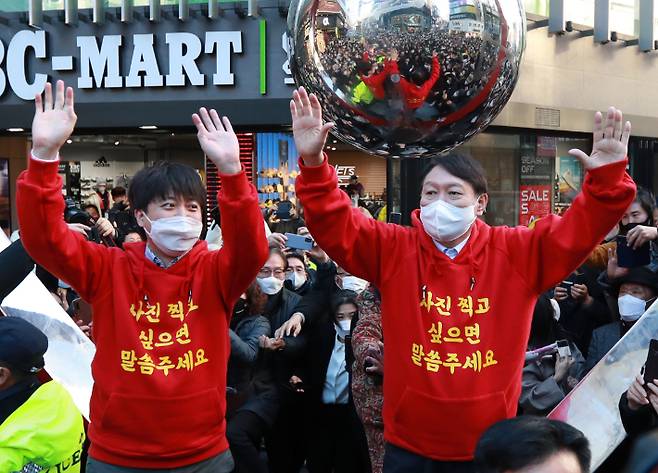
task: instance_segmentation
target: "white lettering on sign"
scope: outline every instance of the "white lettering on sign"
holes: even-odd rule
[[[521,193],[521,213],[529,213],[529,204],[532,202],[550,202],[550,195],[549,190],[546,189],[542,190],[523,190]]]
[[[335,165],[339,185],[348,185],[350,176],[356,175],[356,166],[349,166]]]
[[[166,77],[166,82],[167,86],[186,86],[186,76],[192,85],[197,86],[203,86],[205,83],[205,76],[201,74],[196,63],[201,53],[202,49],[201,40],[195,35],[191,33],[177,32],[177,33],[166,33],[166,42],[169,46],[169,73]]]
[[[227,32],[206,32],[205,54],[212,54],[216,47],[216,55],[217,71],[213,76],[213,85],[234,85],[234,75],[231,71],[231,49],[236,53],[242,53],[242,39],[241,32],[237,31],[229,31]]]
[[[282,47],[286,54],[287,58],[282,67],[282,69],[286,76],[284,80],[284,84],[289,85],[294,85],[294,79],[292,78],[292,74],[290,66],[290,57],[291,43],[289,35],[285,31],[282,35]]]
[[[33,100],[36,95],[42,92],[49,77],[49,72],[34,72],[28,78],[29,64],[35,58],[43,61],[36,61],[36,70],[41,71],[46,63],[52,71],[74,71],[79,63],[78,89],[104,89],[152,87],[182,87],[188,84],[195,86],[205,86],[206,78],[199,68],[198,61],[205,55],[215,55],[216,67],[212,77],[212,84],[216,86],[235,85],[236,80],[232,68],[233,54],[243,54],[243,37],[241,31],[208,31],[202,39],[190,32],[171,32],[165,34],[164,39],[168,49],[169,69],[165,75],[156,55],[157,35],[149,34],[91,36],[83,35],[75,38],[80,57],[49,55],[51,46],[47,41],[51,34],[44,31],[23,30],[16,33],[7,47],[0,40],[0,67],[0,85],[0,95],[10,88],[13,93],[24,100]],[[282,66],[284,84],[294,85],[288,60]],[[281,38],[281,46],[287,54],[290,49],[289,37],[284,33]],[[130,61],[122,61],[122,50],[132,46]]]
[[[77,45],[80,49],[80,65],[81,69],[78,84],[78,89],[87,89],[94,88],[94,83],[96,88],[119,88],[123,86],[123,80],[119,72],[119,49],[122,44],[122,35],[110,35],[102,37],[100,49],[98,46],[97,40],[95,36],[83,36],[77,37]],[[93,81],[90,73],[90,68],[93,75]]]
[[[46,38],[44,30],[39,31],[23,30],[14,35],[9,45],[6,64],[8,79],[12,89],[16,95],[25,100],[33,100],[37,94],[42,92],[48,79],[48,75],[39,73],[35,74],[34,79],[32,83],[28,82],[25,65],[28,48],[34,51],[35,57],[41,59],[46,57]]]
[[[126,87],[141,87],[143,85],[147,87],[161,87],[163,84],[163,77],[160,72],[153,46],[154,44],[154,34],[134,34],[133,41],[134,46],[129,74],[126,80]],[[143,82],[140,72],[144,73]]]
[[[3,70],[1,68],[0,71],[0,96],[3,94],[6,88],[6,76]],[[4,45],[1,41],[0,44],[0,63],[1,65],[5,58],[5,49]]]

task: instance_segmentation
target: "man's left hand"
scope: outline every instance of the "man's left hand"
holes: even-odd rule
[[[569,150],[569,153],[580,161],[586,171],[594,169],[610,164],[626,160],[629,139],[631,131],[631,124],[628,120],[624,125],[622,112],[614,107],[609,107],[604,125],[603,115],[599,112],[596,112],[594,121],[593,140],[593,147],[591,155],[587,156],[583,151],[576,149]]]

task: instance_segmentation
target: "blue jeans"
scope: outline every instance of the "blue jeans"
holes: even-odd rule
[[[234,465],[230,450],[226,451],[216,456],[192,465],[171,469],[144,469],[118,466],[105,463],[89,457],[87,461],[86,468],[86,473],[229,473],[233,471]]]
[[[383,472],[386,473],[475,473],[477,471],[473,462],[452,462],[436,461],[416,454],[388,443],[385,445],[385,452]]]

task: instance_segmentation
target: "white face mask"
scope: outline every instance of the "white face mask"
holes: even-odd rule
[[[360,294],[367,288],[369,283],[364,280],[354,276],[344,276],[342,279],[342,289],[346,290],[350,290],[358,294]]]
[[[350,334],[351,322],[351,320],[339,320],[335,325],[337,333],[341,338],[344,338]]]
[[[156,246],[163,251],[176,254],[185,253],[189,251],[199,239],[203,226],[202,222],[193,218],[185,216],[177,216],[161,218],[153,221],[144,213],[144,215],[151,225],[151,230],[146,232]]]
[[[627,294],[626,294],[618,298],[618,302],[619,312],[622,320],[628,322],[634,322],[638,320],[646,310],[646,301],[637,297]]]
[[[259,286],[264,293],[268,295],[274,295],[281,291],[283,287],[284,281],[272,276],[265,278],[257,278],[257,282]]]
[[[476,219],[475,205],[464,207],[458,207],[439,199],[438,199],[420,208],[420,218],[425,230],[435,241],[450,242],[466,234]]]
[[[293,271],[292,273],[287,275],[285,278],[291,282],[295,290],[299,289],[307,280],[306,275],[301,275],[296,272]]]

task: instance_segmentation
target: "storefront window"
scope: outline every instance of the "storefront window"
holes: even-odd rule
[[[611,0],[610,5],[610,30],[623,34],[634,36],[639,35],[639,0]]]
[[[28,0],[4,0],[0,2],[0,11],[5,12],[28,11]]]
[[[15,12],[28,11],[28,0],[0,0],[0,12]],[[43,10],[62,10],[64,7],[64,0],[43,0]],[[121,7],[122,0],[104,0],[104,4],[106,8],[116,8]],[[78,0],[78,8],[83,9],[92,8],[94,0]],[[140,7],[149,6],[149,0],[134,0],[133,6]],[[178,5],[180,0],[161,0],[161,5],[165,6],[170,5]],[[188,4],[207,4],[209,0],[188,0]],[[237,3],[230,0],[218,0],[218,3]]]
[[[460,147],[460,151],[469,154],[483,165],[488,179],[490,199],[485,219],[491,225],[529,225],[536,220],[551,213],[562,213],[570,204],[582,186],[583,172],[580,163],[568,154],[569,149],[577,148],[587,151],[590,144],[588,139],[568,138],[522,134],[481,133]]]

